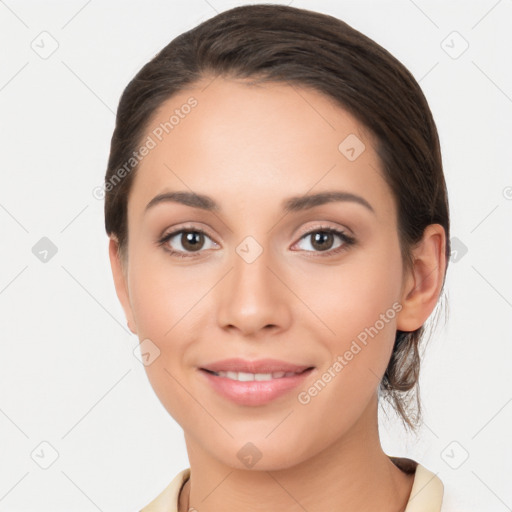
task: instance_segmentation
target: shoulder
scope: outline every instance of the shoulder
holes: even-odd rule
[[[177,512],[178,500],[179,494],[181,489],[190,476],[190,468],[186,468],[178,473],[170,483],[158,496],[142,509],[139,512]]]

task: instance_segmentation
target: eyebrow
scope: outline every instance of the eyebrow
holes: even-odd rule
[[[314,207],[333,202],[353,202],[363,206],[375,214],[375,211],[369,202],[361,196],[352,193],[341,191],[329,191],[310,195],[306,195],[295,197],[291,197],[283,202],[283,209],[287,212],[294,212],[309,209]]]
[[[220,207],[211,197],[204,195],[191,192],[181,191],[176,191],[174,192],[169,192],[160,194],[156,196],[146,205],[145,210],[146,211],[160,203],[171,202],[180,204],[209,211],[219,211]]]
[[[375,214],[375,211],[369,202],[362,197],[352,193],[341,191],[331,191],[288,198],[282,202],[282,207],[285,212],[295,212],[309,209],[332,202],[353,202],[362,205]],[[214,199],[209,196],[192,192],[180,191],[161,193],[152,199],[145,207],[145,212],[158,204],[170,202],[180,204],[208,211],[216,212],[220,212],[220,206]]]

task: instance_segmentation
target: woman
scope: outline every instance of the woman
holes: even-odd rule
[[[388,398],[411,429],[419,420],[419,400],[410,402],[418,383],[420,342],[425,324],[442,293],[449,255],[449,210],[437,131],[425,97],[411,74],[381,46],[336,18],[299,8],[264,4],[239,7],[223,12],[176,38],[139,71],[121,96],[105,181],[105,216],[115,288],[132,332],[138,335],[149,381],[163,405],[183,429],[190,463],[143,511],[319,510],[441,511],[443,486],[438,477],[414,460],[387,456],[380,444],[377,419],[379,399]]]

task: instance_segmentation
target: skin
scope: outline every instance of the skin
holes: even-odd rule
[[[373,140],[356,119],[325,96],[313,90],[285,84],[249,85],[242,80],[210,77],[166,101],[153,118],[148,134],[193,95],[199,104],[143,159],[135,177],[128,201],[128,242],[126,260],[120,258],[115,235],[110,240],[110,257],[116,290],[131,330],[142,340],[148,338],[160,349],[160,356],[145,368],[152,386],[165,408],[183,429],[192,473],[180,495],[179,512],[195,507],[199,512],[252,510],[308,511],[335,510],[342,504],[345,511],[399,511],[404,509],[414,480],[396,467],[382,450],[378,434],[377,391],[391,354],[396,329],[411,331],[419,328],[433,311],[442,287],[445,265],[445,232],[439,224],[430,225],[414,251],[414,268],[405,269],[400,253],[395,199],[383,178]],[[316,367],[303,386],[267,404],[258,407],[236,405],[214,392],[197,369],[213,361],[236,356],[251,359],[269,357]],[[373,325],[396,302],[403,307],[306,406],[297,401],[298,392],[308,389],[365,328]],[[280,203],[288,197],[333,190],[345,190],[366,198],[374,212],[354,202],[335,202],[284,215]],[[164,234],[186,226],[207,231],[201,251],[188,250],[190,258],[173,257],[156,241]],[[145,206],[159,193],[178,190],[207,194],[220,204],[221,211],[214,213],[171,202],[161,203],[144,213]],[[325,252],[315,248],[310,232],[328,226],[351,234],[357,241],[339,254],[324,255],[345,243],[335,235]],[[337,147],[351,133],[365,143],[365,151],[354,161],[349,161]],[[252,264],[238,255],[235,248],[250,234],[264,250]],[[263,456],[252,468],[246,467],[236,454],[250,441]],[[180,234],[166,245],[185,252]]]

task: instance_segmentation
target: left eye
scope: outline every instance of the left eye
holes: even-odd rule
[[[312,241],[307,244],[314,250],[304,249],[309,252],[337,252],[353,244],[355,240],[344,232],[331,228],[323,228],[312,231],[302,236],[300,240],[305,242],[308,238]],[[336,237],[342,241],[333,247],[334,241]]]

